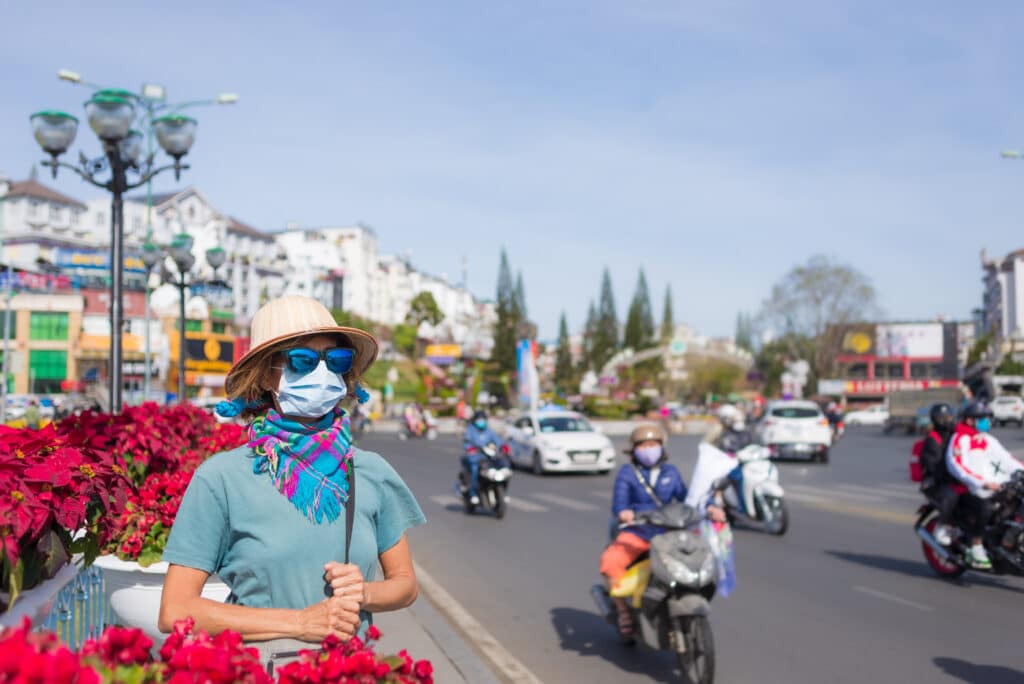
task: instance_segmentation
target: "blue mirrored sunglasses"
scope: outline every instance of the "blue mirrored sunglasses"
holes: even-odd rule
[[[288,368],[292,371],[299,374],[308,374],[314,370],[322,359],[331,372],[342,374],[349,372],[352,367],[356,351],[350,348],[332,348],[319,351],[304,347],[296,347],[283,352]]]

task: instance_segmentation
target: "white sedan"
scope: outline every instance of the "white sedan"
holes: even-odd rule
[[[580,414],[566,411],[545,411],[520,417],[506,429],[506,439],[510,448],[510,457],[513,465],[532,469],[534,473],[594,471],[603,474],[608,473],[615,465],[615,449],[609,438],[597,430]]]
[[[888,422],[889,414],[887,407],[883,405],[879,404],[860,410],[848,412],[843,419],[845,425],[850,426],[883,426]]]

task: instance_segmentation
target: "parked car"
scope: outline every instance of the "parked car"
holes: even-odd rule
[[[993,420],[996,425],[1002,426],[1011,422],[1016,423],[1018,427],[1024,427],[1024,399],[1018,396],[1002,396],[997,398],[992,402],[991,406],[993,413]]]
[[[611,440],[592,426],[581,414],[568,411],[541,411],[523,416],[513,422],[506,430],[506,439],[510,448],[510,456],[513,466],[531,468],[534,473],[582,471],[608,473],[615,464],[615,451]]]
[[[756,432],[759,441],[769,448],[772,457],[790,458],[798,457],[825,463],[829,461],[829,451],[832,441],[832,430],[820,407],[815,402],[789,400],[770,402],[764,417],[757,427]]]
[[[884,405],[880,404],[863,409],[849,412],[844,416],[844,421],[847,426],[882,426],[886,424],[889,419],[889,413],[888,408]]]

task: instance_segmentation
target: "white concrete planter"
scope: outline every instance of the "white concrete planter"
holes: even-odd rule
[[[169,564],[165,562],[155,563],[145,568],[133,561],[123,561],[112,555],[105,555],[96,559],[95,565],[103,570],[106,596],[119,624],[139,628],[154,640],[155,645],[161,644],[167,635],[160,632],[157,626],[163,585]],[[224,602],[231,590],[214,574],[207,581],[201,594],[204,598]]]
[[[19,626],[24,616],[29,616],[33,626],[41,625],[48,615],[59,592],[69,583],[73,581],[81,569],[75,563],[70,563],[61,568],[54,577],[29,590],[22,592],[10,610],[0,614],[0,627]]]

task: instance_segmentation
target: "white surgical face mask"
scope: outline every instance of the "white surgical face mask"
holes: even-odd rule
[[[661,445],[655,446],[638,446],[634,448],[634,456],[641,464],[648,468],[659,462],[663,453],[663,449]]]
[[[319,418],[330,412],[347,395],[347,387],[341,375],[331,372],[327,367],[325,361],[321,360],[317,367],[308,374],[301,375],[284,366],[276,395],[281,414],[308,418]]]

